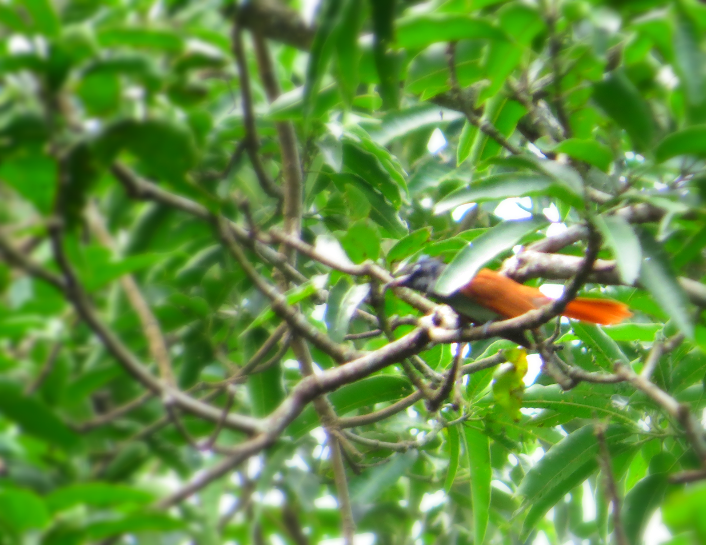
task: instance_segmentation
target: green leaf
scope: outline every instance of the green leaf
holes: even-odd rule
[[[420,130],[447,124],[462,118],[462,113],[430,104],[426,103],[416,105],[397,111],[388,112],[384,115],[380,124],[367,128],[371,138],[381,146],[385,146],[394,140],[403,137]]]
[[[551,179],[541,175],[521,173],[504,173],[489,176],[475,181],[468,187],[464,187],[452,192],[437,203],[433,209],[435,214],[441,214],[449,211],[461,205],[475,202],[480,203],[489,201],[502,200],[507,198],[550,194],[554,185]]]
[[[326,310],[325,319],[328,329],[329,335],[333,341],[338,343],[342,342],[347,333],[350,322],[356,310],[367,296],[370,288],[368,284],[363,284],[350,286],[345,278],[341,278],[334,288],[331,291]]]
[[[518,489],[518,493],[524,497],[524,505],[528,506],[540,500],[562,482],[571,478],[573,474],[587,463],[594,462],[598,451],[598,446],[593,425],[586,425],[575,431],[550,448],[538,463],[527,472]],[[633,432],[628,428],[618,425],[610,425],[605,435],[608,446],[614,448],[631,436]]]
[[[367,218],[358,221],[349,226],[348,230],[339,239],[343,247],[347,254],[354,263],[361,263],[367,260],[377,261],[380,253],[380,238],[379,229]]]
[[[95,252],[86,251],[86,255],[85,266],[79,270],[81,278],[87,291],[92,292],[127,274],[129,274],[151,266],[164,259],[164,256],[159,254],[146,254],[129,256],[116,261],[110,259],[110,253],[102,248],[94,247]]]
[[[602,144],[594,140],[587,140],[575,138],[571,138],[561,142],[552,149],[557,153],[564,153],[573,158],[595,166],[605,172],[608,172],[610,165],[613,160],[613,155],[610,149]]]
[[[0,527],[5,527],[11,529],[18,534],[22,533],[28,530],[38,530],[43,528],[49,524],[51,520],[44,501],[32,491],[13,488],[5,488],[0,491]]]
[[[181,286],[194,285],[200,282],[210,267],[220,262],[223,258],[223,247],[219,244],[215,244],[204,248],[193,255],[181,268],[177,270],[175,277],[177,284]]]
[[[600,327],[596,325],[578,321],[572,322],[572,328],[577,337],[582,341],[590,352],[591,358],[600,368],[609,372],[613,372],[616,363],[627,365],[629,361],[616,342],[607,335]]]
[[[449,61],[446,44],[436,44],[426,48],[416,55],[408,67],[405,90],[409,93],[421,94],[421,100],[426,100],[443,92],[449,90],[451,86]],[[481,63],[483,59],[483,42],[479,40],[464,40],[456,44],[454,55],[456,76],[459,86],[484,85],[477,82],[482,79],[483,73]]]
[[[77,92],[87,110],[91,115],[98,116],[107,114],[117,109],[120,103],[121,97],[121,86],[119,77],[116,73],[101,70],[92,72],[85,75],[81,81],[79,86]]]
[[[365,151],[375,156],[389,177],[392,178],[402,191],[407,192],[406,179],[407,174],[400,164],[398,159],[384,146],[372,139],[371,135],[359,126],[353,125],[346,128],[346,134],[355,140],[356,144]]]
[[[117,153],[124,149],[128,151],[138,158],[147,175],[158,179],[165,179],[172,182],[181,182],[187,172],[196,164],[197,153],[191,131],[185,126],[164,120],[151,119],[140,122],[128,120],[113,124],[102,133],[96,143],[96,150],[103,161],[111,162]]]
[[[605,241],[611,250],[616,261],[622,282],[628,285],[634,284],[638,277],[642,260],[642,251],[640,242],[630,224],[620,216],[612,215],[610,216],[596,216],[596,223]]]
[[[528,471],[517,492],[524,497],[524,504],[529,505],[541,498],[559,482],[565,479],[587,462],[594,460],[598,451],[598,447],[593,426],[589,425],[580,428],[549,449],[539,462]]]
[[[51,511],[56,512],[68,509],[77,505],[88,505],[102,508],[130,504],[146,504],[154,500],[154,495],[146,491],[119,484],[100,482],[92,482],[88,483],[76,483],[55,490],[46,497],[46,504]]]
[[[636,150],[642,152],[651,148],[655,133],[655,126],[650,109],[639,91],[622,71],[614,71],[604,80],[593,84],[593,98],[604,111],[622,128],[628,133]]]
[[[703,357],[703,352],[699,349],[694,349],[685,355],[674,367],[672,373],[670,382],[671,386],[670,393],[677,393],[696,383],[700,383],[706,375],[706,361]]]
[[[448,494],[453,485],[459,465],[460,453],[460,442],[458,426],[452,425],[445,428],[446,432],[449,457],[448,456],[449,461],[444,482],[444,489]]]
[[[357,175],[368,183],[373,188],[381,192],[396,208],[400,207],[402,203],[398,181],[394,179],[384,167],[375,155],[364,150],[355,143],[349,140],[343,140],[343,166],[349,171]]]
[[[421,48],[433,43],[455,41],[466,39],[477,39],[508,40],[502,31],[485,20],[466,15],[458,14],[427,13],[398,19],[396,24],[398,46],[409,49]]]
[[[388,262],[393,263],[401,260],[418,251],[429,239],[431,235],[431,227],[425,227],[413,232],[399,240],[388,252],[386,258]]]
[[[58,175],[58,167],[55,160],[37,150],[26,150],[14,154],[1,160],[0,167],[0,179],[12,187],[23,197],[33,204],[38,211],[43,214],[49,214],[53,208]]]
[[[341,15],[341,23],[339,28],[334,51],[337,63],[337,79],[344,98],[350,106],[356,94],[356,88],[358,84],[358,68],[360,56],[358,44],[358,38],[363,20],[362,13],[363,3],[356,0],[348,0],[343,7]]]
[[[334,49],[335,40],[339,31],[338,27],[342,22],[340,15],[341,7],[345,4],[350,4],[350,0],[324,0],[320,9],[321,15],[319,19],[317,29],[311,47],[306,73],[303,98],[304,119],[308,118],[314,99],[318,94],[320,83],[325,72]]]
[[[682,155],[694,155],[700,157],[706,156],[706,125],[698,125],[674,132],[665,137],[655,148],[655,157],[658,162],[663,162],[674,157]]]
[[[550,409],[558,413],[576,418],[593,418],[608,417],[626,424],[630,425],[638,418],[637,414],[628,407],[622,408],[616,406],[612,401],[612,397],[615,393],[615,388],[608,386],[592,385],[588,386],[582,384],[567,392],[562,391],[557,385],[545,386],[536,384],[526,389],[522,397],[523,407],[545,409]],[[486,401],[490,404],[490,398]]]
[[[283,374],[281,365],[275,364],[263,372],[250,375],[247,383],[248,395],[251,402],[252,412],[255,417],[261,418],[267,416],[275,410],[286,396],[283,383]]]
[[[633,487],[624,498],[622,509],[622,513],[624,529],[628,542],[632,545],[638,545],[642,542],[642,535],[652,514],[662,501],[668,483],[666,474],[654,474],[644,478]]]
[[[620,342],[653,342],[657,333],[664,327],[662,324],[653,324],[649,323],[643,324],[627,323],[610,326],[601,327],[600,330],[608,336],[612,340]],[[571,333],[566,333],[559,338],[558,343],[563,343],[578,340],[579,337]]]
[[[703,50],[702,43],[703,32],[698,29],[681,2],[675,3],[676,10],[674,40],[675,61],[674,65],[686,98],[687,114],[690,123],[706,123],[706,54]]]
[[[398,59],[394,52],[388,50],[391,46],[394,39],[395,13],[395,0],[370,0],[372,16],[374,41],[373,50],[375,65],[380,85],[379,92],[383,100],[383,106],[387,109],[396,109],[399,104],[399,72]]]
[[[552,178],[558,186],[565,190],[570,197],[566,202],[578,208],[583,205],[583,181],[581,176],[573,167],[559,163],[559,162],[526,156],[515,158],[518,162],[525,162],[531,168]]]
[[[62,422],[53,411],[35,399],[26,397],[18,385],[7,381],[0,381],[0,413],[6,418],[17,423],[24,432],[66,450],[73,450],[79,443],[79,437]]]
[[[654,299],[661,307],[674,321],[681,331],[689,338],[693,338],[694,332],[694,326],[688,308],[689,302],[684,290],[678,282],[669,262],[669,259],[653,237],[642,229],[638,234],[641,244],[644,258],[640,274],[640,282],[647,289]]]
[[[513,132],[518,122],[526,113],[526,109],[521,104],[498,93],[487,102],[483,116],[483,120],[492,124],[503,137],[508,138]],[[497,155],[503,148],[497,141],[481,131],[477,131],[469,155],[469,159],[474,166]]]
[[[384,199],[382,195],[376,191],[363,179],[356,175],[343,173],[345,174],[334,174],[330,177],[343,193],[347,185],[352,185],[364,195],[371,207],[370,218],[386,230],[392,235],[398,238],[407,235],[407,228],[400,218],[396,209]]]
[[[8,28],[17,32],[26,32],[26,27],[25,23],[16,11],[10,6],[4,4],[0,4],[0,23]]]
[[[515,3],[509,3],[498,10],[498,16],[501,29],[510,37],[510,41],[493,40],[489,45],[487,56],[484,63],[487,76],[492,83],[481,92],[481,100],[494,96],[498,93],[529,48],[533,39],[544,29],[545,23],[538,10],[526,5]],[[477,1],[472,6],[476,7]]]
[[[488,436],[480,430],[467,424],[463,429],[465,434],[466,450],[468,457],[471,481],[470,483],[471,489],[474,535],[474,543],[480,545],[484,542],[488,523],[490,504],[492,471]]]
[[[134,27],[114,27],[101,30],[98,34],[99,43],[104,47],[127,47],[145,49],[152,49],[169,53],[177,53],[182,51],[184,47],[184,41],[178,32],[171,30],[154,29]]]
[[[318,289],[312,281],[294,287],[287,291],[284,295],[289,305],[295,305],[317,293]],[[266,307],[263,311],[245,327],[241,333],[241,336],[273,319],[276,314],[270,307]],[[182,301],[187,306],[189,306],[188,299]]]
[[[457,155],[456,162],[457,166],[461,165],[469,156],[471,152],[473,144],[477,137],[479,130],[476,126],[470,123],[466,119],[461,133],[457,149]]]
[[[570,492],[587,479],[597,470],[598,466],[597,461],[593,460],[589,460],[573,470],[571,474],[566,475],[564,479],[554,482],[551,487],[547,489],[544,496],[532,502],[524,519],[521,538],[526,539],[529,534],[544,517],[548,511]]]
[[[61,28],[60,21],[54,6],[50,0],[24,0],[22,5],[29,13],[34,23],[33,28],[41,34],[50,37],[56,37],[60,34]]]
[[[387,375],[378,375],[363,379],[351,384],[344,386],[328,395],[328,399],[335,409],[337,414],[341,416],[347,413],[360,408],[386,402],[395,402],[412,393],[412,389],[407,379],[399,376]],[[309,404],[287,429],[285,434],[299,437],[318,426],[318,417],[313,407]]]
[[[497,225],[478,237],[460,252],[456,256],[446,268],[436,283],[435,291],[441,295],[448,295],[454,292],[464,285],[489,261],[517,244],[528,234],[536,232],[547,223],[543,220],[530,220],[528,221],[506,221]]]
[[[418,455],[417,451],[407,451],[409,452],[395,454],[390,461],[382,465],[367,471],[350,479],[349,486],[351,502],[356,505],[365,505],[370,504],[379,498],[379,496],[390,489],[414,465]]]
[[[700,229],[691,233],[689,237],[678,251],[673,254],[672,263],[675,270],[681,270],[684,266],[697,259],[700,258],[702,250],[706,245],[706,225]]]
[[[115,520],[105,520],[89,523],[86,528],[86,534],[90,539],[95,540],[103,539],[128,533],[133,534],[137,534],[145,532],[152,532],[163,534],[184,529],[186,525],[186,521],[173,518],[167,514],[161,513],[138,512],[124,515]]]
[[[685,533],[691,531],[695,533],[702,542],[706,536],[706,529],[703,528],[704,513],[706,504],[706,486],[700,484],[689,487],[683,490],[676,491],[668,495],[661,507],[663,521],[673,533]]]

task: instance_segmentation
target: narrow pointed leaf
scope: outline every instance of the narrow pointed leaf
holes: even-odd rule
[[[442,295],[449,295],[470,281],[480,269],[489,261],[505,251],[510,249],[521,241],[525,236],[538,230],[545,226],[547,221],[534,219],[527,221],[507,221],[499,224],[478,237],[459,253],[446,268],[436,283],[435,291]]]
[[[682,155],[693,155],[701,157],[706,156],[706,125],[697,125],[670,134],[661,141],[655,148],[655,157],[658,161],[662,162],[674,157]]]
[[[481,545],[484,541],[488,523],[491,494],[492,469],[490,459],[489,437],[480,430],[471,426],[465,426],[464,431],[467,454],[470,468],[472,508],[474,527],[474,544]]]
[[[655,300],[674,321],[684,334],[692,339],[694,334],[694,326],[688,308],[688,299],[683,289],[678,282],[669,262],[662,249],[650,234],[645,231],[638,232],[644,258],[640,274],[640,281],[650,293]]]
[[[598,216],[596,220],[597,225],[606,243],[611,250],[615,259],[616,259],[622,282],[628,285],[632,285],[638,277],[642,260],[642,252],[639,240],[630,224],[624,219],[618,216]]]
[[[444,488],[447,493],[450,491],[455,479],[459,464],[460,448],[460,441],[458,427],[456,426],[449,426],[446,428],[448,450],[449,454],[449,461],[444,482]]]

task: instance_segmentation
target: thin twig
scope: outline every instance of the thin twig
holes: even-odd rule
[[[142,294],[132,274],[125,274],[119,280],[129,302],[140,322],[151,354],[155,361],[161,377],[167,385],[174,386],[175,382],[174,374],[167,346],[158,321]],[[88,207],[87,218],[92,230],[102,245],[115,252],[115,244],[110,234],[107,230],[96,206],[92,205]]]
[[[244,145],[246,149],[260,186],[267,195],[279,199],[283,198],[283,191],[270,177],[265,170],[259,155],[259,142],[253,109],[252,95],[249,72],[242,41],[241,26],[237,22],[233,25],[232,36],[232,47],[239,73],[241,98],[245,131]]]
[[[50,374],[54,368],[55,364],[58,359],[59,354],[64,342],[58,341],[51,346],[49,353],[36,378],[28,384],[24,392],[26,396],[31,396],[43,383]]]
[[[89,420],[73,426],[78,432],[86,432],[112,422],[138,408],[154,397],[153,392],[145,392],[136,398],[106,413]]]
[[[331,459],[337,493],[337,498],[342,520],[342,526],[344,541],[345,545],[353,545],[354,540],[355,528],[351,503],[340,444],[338,438],[329,433],[329,443],[331,451]]]
[[[217,218],[216,222],[222,240],[227,248],[253,283],[270,301],[273,311],[288,323],[292,330],[308,339],[313,344],[339,362],[349,361],[357,355],[356,351],[342,347],[309,323],[304,316],[289,304],[284,296],[273,286],[263,278],[259,274],[248,260],[243,250],[235,238],[228,222],[223,218]]]
[[[605,432],[606,425],[598,422],[595,426],[595,433],[599,447],[599,459],[605,480],[605,487],[606,493],[613,507],[613,523],[615,538],[618,545],[627,545],[628,541],[623,527],[621,513],[621,504],[612,468],[611,456],[606,443]]]
[[[562,80],[562,74],[559,56],[561,49],[561,42],[557,34],[556,24],[558,17],[556,1],[551,0],[543,0],[542,3],[546,16],[549,38],[549,53],[552,65],[554,93],[553,103],[557,113],[557,117],[563,129],[563,138],[570,138],[572,134],[569,118],[566,112],[561,86]]]

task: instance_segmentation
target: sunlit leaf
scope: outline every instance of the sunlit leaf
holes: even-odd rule
[[[503,252],[510,249],[529,233],[535,232],[547,223],[542,220],[531,220],[527,221],[510,221],[501,223],[477,238],[459,253],[446,268],[437,281],[435,291],[443,295],[451,294],[469,281],[487,262]]]
[[[622,218],[618,216],[613,215],[605,217],[599,216],[596,222],[606,243],[612,251],[617,263],[620,273],[622,281],[628,285],[632,285],[638,277],[642,260],[642,253],[640,242],[630,224]]]
[[[474,542],[480,544],[484,542],[488,521],[491,496],[491,486],[492,472],[488,436],[481,431],[471,426],[465,426],[463,430],[465,438],[465,445],[470,469],[472,505],[474,526]]]
[[[644,257],[640,274],[640,281],[664,310],[668,313],[685,335],[692,338],[695,330],[688,309],[688,300],[683,289],[679,284],[663,251],[653,238],[646,231],[638,232]]]
[[[411,48],[422,47],[432,43],[454,41],[462,39],[481,38],[500,40],[507,40],[503,32],[484,20],[465,15],[435,14],[431,13],[402,19],[397,21],[397,43],[400,47]]]

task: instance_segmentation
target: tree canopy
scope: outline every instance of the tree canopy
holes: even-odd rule
[[[161,543],[306,543],[448,544],[706,543],[705,328],[706,285],[706,5],[695,0],[301,0],[5,0],[0,12],[0,544]],[[419,292],[389,286],[395,275],[424,255],[449,263],[440,288],[452,293],[484,266],[532,287],[548,283],[559,298],[524,315],[473,327]],[[625,302],[634,315],[619,325],[600,326],[557,317],[578,293]],[[525,335],[527,349],[505,339]]]

